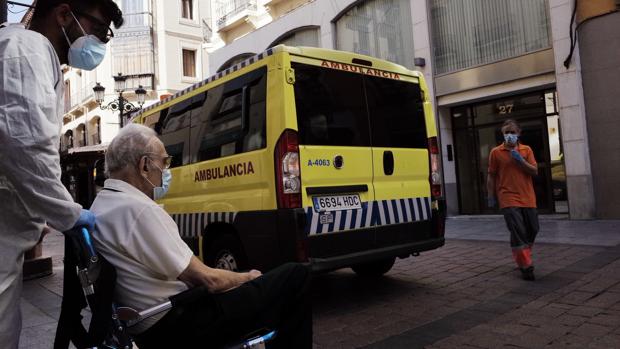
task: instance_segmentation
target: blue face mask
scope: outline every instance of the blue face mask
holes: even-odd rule
[[[172,176],[170,170],[165,168],[162,172],[162,183],[161,187],[154,187],[153,191],[154,199],[154,200],[158,200],[164,197],[167,193],[172,180]]]
[[[70,46],[68,54],[68,64],[75,68],[86,70],[92,70],[98,66],[102,61],[106,52],[106,44],[102,42],[99,38],[94,35],[86,33],[75,16],[71,13],[76,22],[84,34],[84,36],[78,37],[72,44],[70,41],[66,33],[65,29],[61,27],[66,39]]]
[[[504,139],[506,143],[506,144],[511,145],[516,145],[516,144],[518,140],[518,135],[514,134],[504,134]]]
[[[167,193],[169,189],[170,185],[172,181],[172,175],[169,169],[160,169],[157,165],[153,164],[156,168],[160,170],[162,174],[162,182],[161,186],[155,186],[148,178],[144,177],[153,187],[153,199],[158,200],[164,197]]]

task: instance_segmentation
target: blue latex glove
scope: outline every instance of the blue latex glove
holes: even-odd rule
[[[519,162],[523,162],[525,161],[521,154],[516,150],[514,149],[512,150],[511,151],[511,156],[516,160]]]
[[[91,211],[84,209],[83,208],[78,219],[76,223],[74,224],[74,228],[76,227],[80,227],[84,226],[85,227],[91,231],[94,230],[96,220],[94,215]]]
[[[496,206],[496,201],[495,197],[488,197],[487,199],[487,203],[489,208],[492,208]]]

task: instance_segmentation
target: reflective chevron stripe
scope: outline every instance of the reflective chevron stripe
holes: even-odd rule
[[[432,214],[430,198],[427,197],[423,198],[412,198],[388,200],[382,200],[362,203],[362,208],[354,210],[347,210],[328,212],[316,212],[313,207],[306,207],[306,234],[310,235],[317,234],[358,229],[379,226],[430,220]]]
[[[179,228],[180,236],[184,238],[195,238],[201,235],[208,224],[219,222],[227,223],[231,224],[234,223],[237,213],[235,212],[212,212],[206,213],[187,213],[171,214],[171,216]]]

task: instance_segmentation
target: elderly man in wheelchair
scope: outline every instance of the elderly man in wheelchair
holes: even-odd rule
[[[259,329],[270,329],[264,339],[272,339],[269,348],[312,348],[312,323],[310,302],[306,294],[310,275],[307,267],[291,263],[283,265],[265,274],[259,271],[237,272],[211,268],[201,262],[180,237],[178,227],[172,219],[154,200],[164,195],[170,182],[170,158],[155,132],[148,127],[132,124],[122,129],[109,146],[106,155],[106,171],[109,178],[90,208],[97,218],[96,230],[92,235],[94,249],[117,270],[113,301],[119,307],[113,317],[125,319],[126,330],[140,348],[217,348],[224,347]],[[182,302],[166,302],[171,298],[193,288],[200,290]]]

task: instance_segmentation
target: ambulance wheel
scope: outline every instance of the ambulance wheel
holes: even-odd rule
[[[230,234],[223,234],[207,246],[205,255],[206,263],[208,266],[220,269],[235,271],[247,270],[247,262],[242,250],[240,241],[234,236]]]
[[[391,257],[393,258],[384,259],[367,263],[361,264],[356,265],[351,267],[353,271],[357,274],[361,276],[368,276],[373,277],[380,276],[386,273],[391,269],[395,262],[395,257]]]

